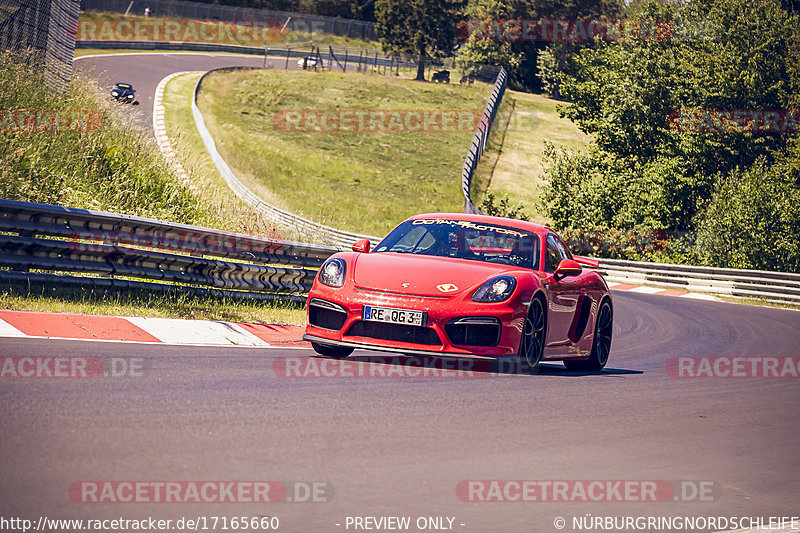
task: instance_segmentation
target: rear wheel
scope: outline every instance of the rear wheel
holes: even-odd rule
[[[518,357],[520,365],[526,364],[531,370],[538,370],[544,348],[546,329],[546,319],[545,308],[541,298],[533,298],[525,318]]]
[[[613,324],[613,315],[611,305],[607,299],[602,301],[599,308],[595,328],[592,350],[588,359],[584,360],[565,360],[564,363],[568,370],[597,371],[603,369],[607,362],[609,356],[611,343]]]
[[[353,348],[341,346],[336,346],[321,344],[314,342],[311,343],[313,350],[322,356],[326,357],[339,359],[340,358],[344,358],[350,355],[354,350]]]

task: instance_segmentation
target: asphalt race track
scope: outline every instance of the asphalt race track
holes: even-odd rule
[[[347,517],[411,516],[411,531],[434,531],[415,527],[417,517],[455,517],[451,530],[469,532],[556,532],[555,519],[566,518],[565,531],[574,531],[572,517],[601,516],[779,517],[797,515],[800,490],[800,378],[677,378],[667,370],[672,358],[690,356],[799,357],[800,311],[615,291],[615,326],[610,362],[603,373],[568,373],[561,364],[545,364],[539,374],[483,372],[446,377],[415,377],[369,352],[356,352],[354,365],[372,374],[400,369],[396,377],[283,377],[274,371],[290,359],[301,366],[311,361],[311,349],[219,348],[33,339],[0,338],[0,356],[91,356],[124,361],[141,360],[143,370],[133,377],[81,379],[0,379],[2,468],[0,480],[2,516],[97,519],[118,517],[169,519],[223,516],[278,516],[282,532],[365,531],[347,525]],[[77,503],[69,488],[81,481],[210,481],[280,481],[292,488],[286,498],[305,500],[302,482],[324,484],[326,495],[314,503]],[[685,501],[635,502],[484,502],[462,501],[456,488],[466,480],[648,480],[686,482]],[[143,95],[170,71],[217,67],[219,55],[178,58],[171,55],[113,59],[114,65]],[[698,486],[714,486],[713,495],[691,496]],[[111,72],[111,65],[95,58],[94,64]]]
[[[253,56],[222,54],[182,53],[178,52],[162,53],[112,54],[75,58],[75,70],[94,73],[100,81],[102,87],[107,87],[109,92],[114,84],[118,82],[131,83],[136,91],[138,106],[133,106],[152,130],[153,97],[158,83],[171,73],[183,71],[200,71],[231,66],[249,66],[262,67],[264,63],[263,57]],[[277,68],[285,67],[285,60],[272,58],[268,61]],[[289,69],[297,69],[297,58],[290,58]]]

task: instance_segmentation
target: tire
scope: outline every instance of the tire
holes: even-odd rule
[[[325,357],[340,359],[348,356],[355,350],[349,347],[328,345],[312,342],[311,345],[315,352]]]
[[[604,368],[608,360],[611,344],[613,325],[613,312],[608,299],[604,299],[601,303],[598,312],[595,327],[592,350],[588,359],[584,360],[565,360],[564,363],[568,370],[591,371],[599,371]]]
[[[532,371],[538,371],[545,344],[546,328],[547,323],[545,305],[541,298],[533,298],[525,318],[518,356],[518,361],[520,369],[526,366]]]

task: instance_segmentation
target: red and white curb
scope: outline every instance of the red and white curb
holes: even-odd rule
[[[167,162],[187,187],[195,193],[199,192],[191,177],[182,166],[178,159],[166,132],[165,119],[165,110],[163,104],[163,95],[166,84],[172,79],[179,75],[191,73],[190,71],[183,71],[174,73],[167,76],[160,81],[156,89],[154,97],[153,114],[153,127],[158,145]]]
[[[617,282],[607,282],[608,287],[612,290],[646,294],[652,294],[679,297],[710,301],[725,302],[728,301],[710,294],[696,293],[681,290],[667,289],[636,285]]]
[[[302,340],[303,328],[296,326],[222,322],[218,321],[85,315],[58,313],[48,313],[0,310],[0,337],[25,337],[119,342],[158,343],[177,345],[306,348],[310,345]]]

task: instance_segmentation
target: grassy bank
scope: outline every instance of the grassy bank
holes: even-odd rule
[[[559,116],[555,107],[561,103],[543,96],[508,90],[505,94],[502,105],[495,122],[492,136],[476,173],[476,179],[479,183],[478,192],[482,189],[493,192],[496,198],[507,196],[512,205],[521,202],[532,221],[544,223],[548,220],[539,213],[539,188],[542,183],[542,158],[546,142],[569,149],[583,149],[587,147],[590,137],[581,132],[573,122]],[[472,198],[478,206],[483,196],[480,192]]]
[[[233,193],[221,177],[205,148],[202,140],[196,128],[191,111],[191,100],[194,86],[202,73],[191,73],[178,76],[169,81],[165,88],[162,102],[165,109],[165,122],[168,136],[178,159],[185,170],[191,175],[193,183],[198,187],[201,197],[209,200],[208,210],[212,219],[224,220],[225,229],[242,233],[304,241],[312,241],[304,235],[296,234],[270,221],[254,210]]]
[[[480,113],[490,92],[490,85],[477,83],[473,86],[445,85],[416,82],[396,77],[298,71],[265,70],[215,74],[206,78],[199,97],[199,105],[220,151],[239,177],[266,200],[292,211],[333,226],[354,231],[381,235],[407,216],[424,211],[459,211],[463,209],[459,177],[474,125],[442,131],[377,131],[313,131],[303,123],[297,128],[287,127],[282,112],[292,111],[465,110]]]
[[[129,120],[130,107],[113,104],[94,80],[75,73],[69,95],[55,95],[39,76],[26,55],[2,53],[0,57],[0,109],[4,110],[0,147],[0,197],[3,198],[102,210],[260,235],[275,236],[275,228],[255,215],[244,205],[219,194],[210,182],[198,178],[199,194],[195,196],[173,172],[161,155],[152,136]],[[153,296],[146,293],[117,298],[77,294],[74,298],[55,298],[3,292],[0,307],[19,309],[156,316],[193,316],[212,319],[255,319],[259,321],[284,320],[282,313],[262,304],[245,305],[213,299],[192,301],[183,296]],[[59,123],[57,128],[41,120],[57,116],[92,120]],[[36,122],[25,122],[20,110],[36,110]]]
[[[39,110],[39,116],[48,117],[60,112],[67,116],[92,117],[91,122],[76,121],[74,127],[52,128],[19,124],[4,124],[0,146],[0,197],[37,202],[105,210],[159,218],[186,223],[208,222],[207,206],[197,200],[164,163],[151,137],[127,119],[130,108],[112,103],[95,81],[76,72],[68,97],[54,93],[35,73],[35,69],[27,63],[28,56],[3,52],[0,56],[0,110]]]
[[[89,294],[81,294],[69,299],[61,297],[25,294],[21,295],[3,290],[0,294],[0,309],[25,311],[71,313],[90,315],[121,316],[136,316],[170,318],[217,320],[238,322],[301,325],[305,324],[305,307],[296,305],[263,303],[246,301],[218,300],[183,295],[165,296],[143,293],[137,295],[115,296],[100,296]]]

